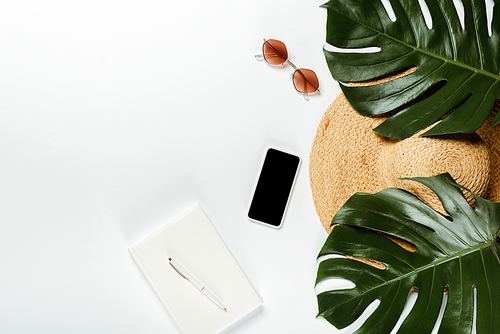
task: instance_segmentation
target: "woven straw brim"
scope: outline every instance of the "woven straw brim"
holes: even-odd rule
[[[500,138],[499,125],[487,131],[493,119],[492,115],[476,133],[451,135],[435,138],[419,136],[422,132],[402,141],[389,139],[376,133],[372,130],[388,117],[363,117],[354,110],[341,92],[325,112],[318,127],[311,149],[309,165],[310,184],[314,203],[320,221],[327,231],[331,231],[330,225],[334,215],[350,196],[357,192],[374,193],[390,187],[395,187],[405,189],[415,194],[424,202],[439,212],[446,214],[438,198],[431,190],[417,182],[398,179],[409,177],[432,176],[447,172],[461,185],[475,193],[491,201],[500,201],[500,187],[498,183],[500,148],[498,141]],[[473,197],[467,192],[463,192],[469,202],[473,206]]]

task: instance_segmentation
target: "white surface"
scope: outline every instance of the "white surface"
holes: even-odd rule
[[[226,333],[335,333],[335,329],[322,319],[315,319],[317,308],[314,287],[317,254],[327,236],[315,213],[309,188],[308,157],[318,122],[339,89],[329,73],[322,52],[325,36],[326,10],[320,7],[321,1],[199,1],[148,0],[144,1],[48,1],[4,0],[0,6],[0,228],[1,265],[0,282],[0,328],[7,333],[179,333],[177,328],[127,250],[199,202],[265,302],[261,308],[231,328]],[[246,212],[264,151],[268,145],[297,153],[303,160],[283,225],[279,230],[247,221]],[[276,69],[253,58],[260,51],[263,37],[280,39],[286,43],[291,61],[298,66],[313,69],[319,76],[321,95],[311,96],[309,103],[296,93],[289,78],[292,68]]]

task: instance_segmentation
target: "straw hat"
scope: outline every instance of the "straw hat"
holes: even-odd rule
[[[500,127],[496,126],[488,131],[494,115],[490,117],[476,133],[451,135],[439,138],[423,137],[419,136],[424,131],[404,140],[394,140],[378,134],[372,130],[388,117],[363,117],[354,110],[341,92],[327,109],[320,122],[311,149],[309,165],[310,184],[315,207],[320,220],[327,232],[331,231],[330,224],[334,215],[350,196],[357,192],[375,193],[389,187],[395,187],[405,189],[417,195],[420,199],[439,212],[446,214],[437,196],[428,188],[416,182],[398,179],[404,177],[431,176],[447,172],[461,185],[484,198],[496,202],[500,201],[500,171],[498,167],[500,152]],[[463,192],[469,202],[473,205],[473,198],[469,193]],[[392,77],[381,81],[396,78]]]

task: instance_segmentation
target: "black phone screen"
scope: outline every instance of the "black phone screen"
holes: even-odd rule
[[[300,157],[271,148],[267,152],[265,158],[252,201],[249,208],[248,217],[253,220],[271,225],[275,227],[280,226],[285,212],[300,162]]]

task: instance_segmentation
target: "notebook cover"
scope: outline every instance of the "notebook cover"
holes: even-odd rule
[[[250,282],[199,205],[197,206],[133,247],[129,248],[130,253],[179,328],[181,332],[186,334],[205,333],[219,333],[261,305],[263,301]],[[218,307],[188,281],[183,278],[170,266],[168,260],[169,256],[173,258],[209,289],[226,307],[227,312]]]

